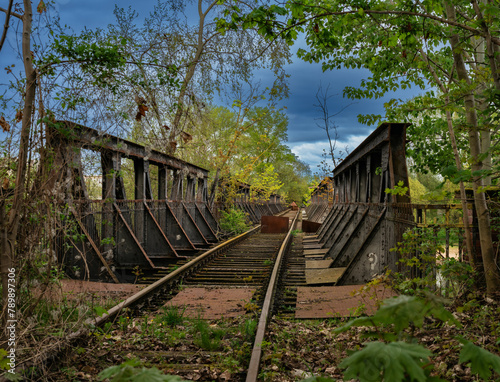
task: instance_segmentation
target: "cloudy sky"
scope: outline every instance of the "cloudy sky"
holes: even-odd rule
[[[357,114],[383,114],[383,105],[390,97],[377,100],[364,100],[352,101],[342,98],[342,91],[345,86],[358,86],[362,78],[366,78],[369,73],[361,70],[342,70],[322,72],[320,64],[312,64],[306,63],[294,56],[293,63],[287,67],[290,89],[290,98],[282,102],[281,106],[286,106],[286,112],[289,118],[289,140],[288,145],[299,158],[309,164],[314,173],[320,160],[323,149],[327,149],[328,143],[325,131],[316,126],[321,113],[313,106],[317,103],[315,96],[320,85],[325,89],[329,85],[329,94],[334,96],[328,102],[330,113],[334,114],[346,107],[334,120],[338,128],[339,139],[338,146],[342,148],[348,145],[351,151],[373,131],[374,126],[365,126],[358,123]],[[144,0],[140,2],[128,0],[55,0],[55,9],[60,15],[62,25],[66,24],[72,27],[76,32],[86,27],[90,29],[98,27],[105,27],[114,21],[113,11],[115,4],[125,8],[129,6],[138,11],[141,17],[145,17],[155,4],[157,0]],[[2,77],[6,75],[3,69],[12,59],[9,47],[15,42],[12,33],[0,54],[0,87],[7,83]],[[417,94],[417,90],[411,90],[404,92],[400,92],[391,96],[404,99]],[[0,0],[0,6],[6,8],[9,0]],[[3,15],[0,11],[0,21],[3,26],[4,20]],[[33,4],[39,4],[37,0]]]

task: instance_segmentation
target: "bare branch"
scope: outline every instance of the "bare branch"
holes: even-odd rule
[[[0,40],[0,51],[1,51],[7,35],[8,27],[9,29],[10,16],[13,15],[12,10],[13,4],[13,0],[9,1],[8,9],[6,10],[2,8],[0,8],[0,10],[4,11],[6,14],[4,28],[2,36]]]
[[[324,92],[321,85],[320,85],[316,94],[316,99],[319,103],[312,105],[319,110],[322,116],[316,120],[322,120],[322,123],[317,123],[317,126],[326,131],[326,132],[330,147],[329,154],[331,157],[334,167],[336,167],[338,163],[342,156],[341,153],[339,158],[335,158],[335,151],[337,142],[339,137],[338,132],[338,126],[331,119],[339,114],[354,103],[350,103],[342,108],[337,112],[331,115],[328,108],[328,100],[334,96],[332,95],[328,95],[330,83]]]
[[[11,3],[10,5],[9,3],[9,8],[10,10],[8,10],[2,7],[0,7],[0,11],[5,12],[3,13],[9,14],[10,12],[10,15],[15,17],[21,20],[23,19],[23,15],[21,15],[17,13],[11,11]],[[10,2],[13,3],[13,0]]]

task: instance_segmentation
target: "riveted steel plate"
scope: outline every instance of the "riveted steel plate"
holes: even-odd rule
[[[305,274],[306,278],[306,282],[308,285],[321,284],[334,284],[342,275],[346,268],[329,268],[325,269],[306,269]]]
[[[290,221],[288,217],[266,216],[261,216],[261,233],[287,233],[289,228],[289,221]]]
[[[302,223],[302,231],[308,233],[314,233],[321,227],[321,223],[319,223],[307,220],[303,220]]]

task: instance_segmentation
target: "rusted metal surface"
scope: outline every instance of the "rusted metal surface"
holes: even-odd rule
[[[377,310],[377,304],[386,299],[397,295],[392,290],[381,286],[374,287],[367,292],[361,293],[363,289],[364,285],[349,285],[347,286],[327,286],[305,287],[298,287],[297,296],[297,305],[295,313],[295,317],[299,319],[315,319],[341,317],[347,317],[365,314],[371,315]]]
[[[156,295],[161,296],[167,291],[171,289],[195,267],[204,263],[237,244],[260,229],[260,225],[246,232],[219,245],[205,252],[199,256],[150,285],[145,288],[138,293],[125,300],[111,309],[109,309],[107,313],[102,316],[97,318],[94,325],[99,327],[113,319],[123,311],[123,309],[132,308],[139,304],[147,304],[147,302],[155,298]]]
[[[333,261],[332,259],[327,259],[325,260],[306,260],[306,261],[305,265],[306,269],[322,269],[329,268]]]
[[[316,233],[321,226],[321,223],[319,223],[307,220],[302,220],[302,231],[306,233]]]
[[[213,288],[189,287],[184,289],[166,304],[166,306],[177,306],[184,312],[184,316],[193,318],[212,319],[218,319],[230,317],[237,317],[245,314],[255,292],[255,289],[249,288]]]
[[[306,274],[306,281],[307,285],[335,285],[345,272],[347,268],[345,267],[340,267],[336,268],[328,268],[318,269],[320,268],[312,269],[306,269],[305,276]],[[333,266],[331,262],[329,266]]]
[[[392,188],[400,182],[408,187],[408,180],[405,155],[406,130],[407,124],[386,124],[381,125],[346,158],[334,170],[334,176],[326,181],[315,191],[316,196],[307,213],[320,217],[322,209],[327,203],[324,199],[331,201],[322,225],[316,231],[318,240],[313,243],[315,249],[307,250],[305,254],[316,255],[325,254],[325,258],[333,259],[331,268],[346,268],[341,274],[330,275],[328,279],[332,281],[338,276],[337,285],[360,284],[368,281],[377,274],[383,273],[385,269],[397,270],[397,254],[390,251],[401,238],[396,225],[409,224],[406,216],[398,215],[402,222],[396,223],[394,213],[386,207],[398,202],[405,203],[409,202],[409,196],[392,195],[385,193],[385,188]],[[318,276],[317,283],[323,278]]]
[[[74,146],[84,147],[90,149],[96,148],[96,151],[117,153],[122,157],[137,159],[137,163],[144,161],[159,166],[175,170],[187,171],[199,178],[200,176],[204,178],[208,176],[208,170],[163,153],[122,138],[98,131],[94,129],[69,121],[58,121],[58,123],[63,123],[71,134],[67,140]]]
[[[261,233],[286,233],[289,229],[289,217],[267,216],[261,216]]]
[[[67,121],[59,121],[59,127],[68,134],[60,134],[55,131],[51,132],[49,140],[56,154],[54,171],[60,171],[53,178],[62,176],[67,184],[65,197],[74,208],[66,213],[70,219],[63,219],[61,232],[70,231],[79,240],[72,240],[70,235],[61,234],[58,240],[57,254],[59,261],[63,263],[70,277],[97,280],[111,280],[131,283],[136,277],[134,268],[139,267],[140,272],[154,272],[175,263],[186,254],[205,249],[218,241],[219,228],[215,214],[208,206],[208,170],[127,140]],[[278,195],[271,195],[270,199],[250,203],[247,198],[251,186],[247,185],[239,207],[247,211],[252,222],[258,222],[262,215],[282,212],[284,208]],[[82,164],[82,150],[92,151],[102,158],[97,183],[101,190],[101,200],[90,200]],[[126,186],[122,164],[123,159],[131,160],[133,165],[132,179],[127,180],[133,182],[132,192]],[[157,174],[155,181],[157,189],[153,190],[152,173]]]
[[[313,193],[314,197],[307,209],[308,218],[321,216],[321,212],[326,204],[325,198],[333,200],[333,205],[329,206],[323,223],[316,232],[317,236],[316,240],[309,240],[306,249],[308,256],[320,255],[324,250],[326,257],[332,259],[332,268],[346,268],[345,272],[338,278],[337,285],[361,284],[382,273],[387,269],[407,272],[411,278],[413,269],[402,268],[398,263],[400,254],[391,250],[402,240],[404,232],[409,229],[430,228],[434,231],[437,239],[439,230],[446,239],[444,256],[450,256],[450,236],[463,238],[463,228],[455,213],[455,222],[451,218],[451,211],[462,208],[458,205],[432,204],[410,204],[409,191],[404,195],[385,193],[386,188],[393,188],[400,183],[409,188],[405,154],[407,124],[385,123],[379,127],[334,169],[330,183],[334,186],[332,191],[323,184]],[[456,244],[460,255],[463,241],[459,239]],[[477,238],[476,232],[473,232],[473,241]],[[472,211],[471,222],[476,218]]]

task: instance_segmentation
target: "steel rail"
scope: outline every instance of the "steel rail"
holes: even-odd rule
[[[240,242],[248,236],[254,233],[262,227],[259,225],[242,234],[231,239],[207,251],[150,285],[108,310],[109,311],[102,316],[95,319],[94,326],[101,326],[118,315],[125,309],[131,307],[147,297],[162,289],[163,286],[181,276],[187,271],[191,269],[197,264],[223,251]]]
[[[261,228],[260,224],[242,234],[226,241],[209,250],[152,284],[108,310],[104,315],[93,320],[87,320],[86,323],[95,327],[101,327],[107,322],[117,317],[124,309],[129,308],[137,304],[142,300],[155,293],[160,291],[164,286],[170,282],[175,282],[177,277],[181,277],[183,273],[188,271],[197,264],[212,257],[237,244]],[[61,353],[73,343],[89,334],[92,329],[88,327],[83,327],[78,330],[70,333],[63,339],[62,343],[55,347],[44,351],[37,356],[37,360],[42,364],[46,364],[58,360]],[[21,371],[27,368],[22,362],[19,366]],[[290,209],[281,212],[278,216],[286,214]],[[0,376],[0,382],[5,380],[3,376]]]
[[[103,325],[111,319],[117,316],[124,309],[131,307],[150,295],[162,289],[164,285],[174,281],[184,273],[188,271],[196,265],[204,260],[207,260],[211,257],[218,254],[223,251],[240,242],[248,236],[254,233],[261,228],[260,224],[243,233],[226,241],[207,251],[160,279],[108,310],[103,316],[96,318],[92,325],[98,327]],[[288,209],[277,215],[279,216],[286,214],[289,210]],[[297,219],[298,214],[294,221]]]
[[[281,267],[281,263],[289,247],[292,237],[292,231],[294,230],[300,211],[299,209],[296,215],[278,253],[267,289],[257,329],[253,348],[247,374],[246,382],[256,382],[258,377],[260,361],[262,353],[262,345],[267,327],[268,320],[273,304],[274,297],[279,277],[279,272]]]

